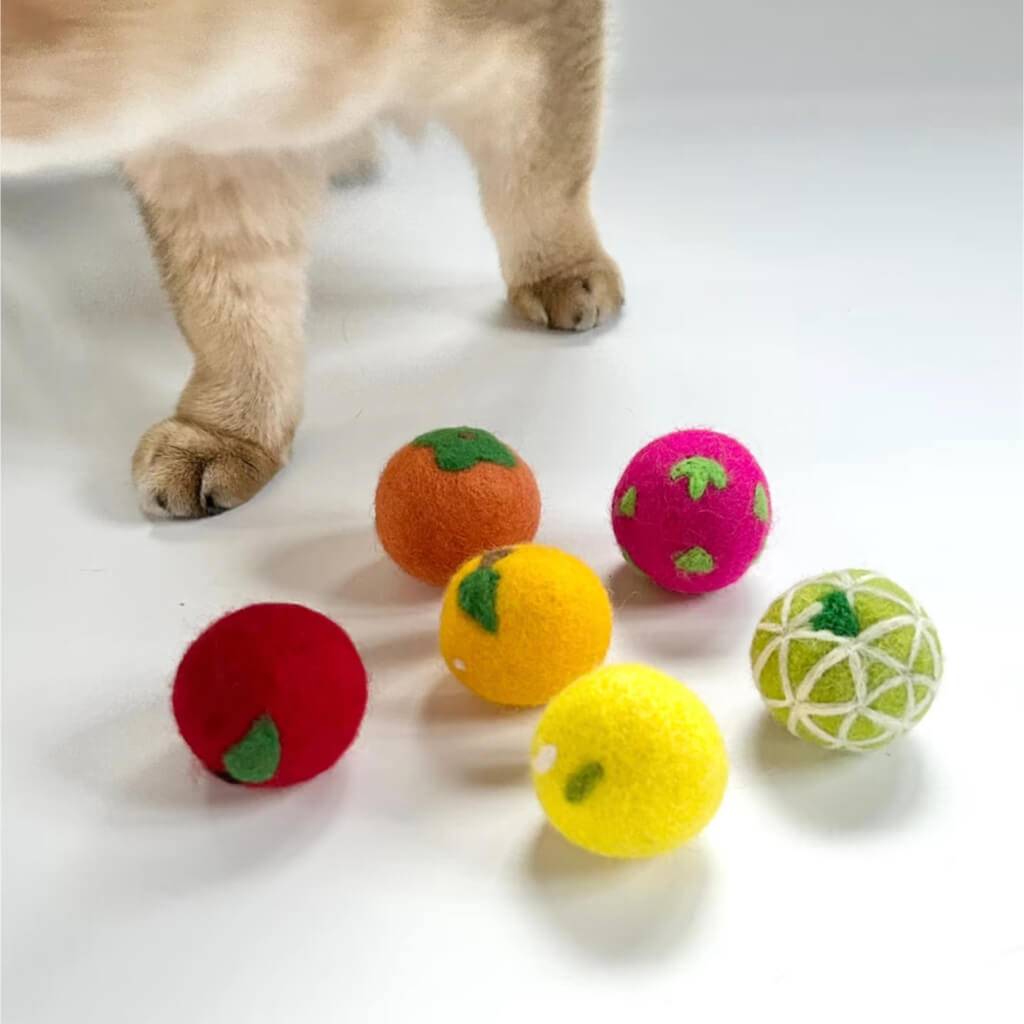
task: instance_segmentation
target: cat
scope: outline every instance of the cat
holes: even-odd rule
[[[554,329],[588,330],[616,314],[624,300],[620,271],[602,246],[590,210],[589,186],[597,150],[605,63],[605,0],[2,0],[2,156],[4,173],[22,173],[116,160],[135,195],[178,324],[194,355],[194,368],[173,415],[148,429],[134,452],[132,474],[143,512],[160,519],[215,515],[247,501],[286,463],[301,414],[308,232],[339,151],[358,162],[370,158],[373,123],[386,118],[442,122],[461,140],[477,168],[484,212],[494,235],[510,304],[527,319]]]

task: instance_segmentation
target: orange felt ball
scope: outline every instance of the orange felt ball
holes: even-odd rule
[[[533,472],[519,456],[490,433],[473,427],[442,428],[420,436],[394,454],[382,471],[376,491],[376,530],[386,552],[406,573],[433,585],[444,585],[465,560],[484,551],[531,541],[539,524],[541,500]]]

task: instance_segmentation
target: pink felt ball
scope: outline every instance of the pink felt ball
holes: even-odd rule
[[[730,436],[710,430],[689,429],[670,433],[649,443],[634,456],[619,480],[612,501],[612,521],[616,538],[626,560],[665,589],[692,594],[706,593],[729,585],[741,577],[762,550],[771,522],[771,503],[765,474],[748,449]]]

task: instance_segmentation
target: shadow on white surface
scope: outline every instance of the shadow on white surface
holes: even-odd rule
[[[672,593],[658,586],[624,561],[608,575],[605,582],[614,608],[617,614],[654,609],[666,609],[675,610],[694,599],[685,595]]]
[[[524,869],[524,880],[537,910],[582,954],[606,961],[627,962],[674,956],[693,931],[708,894],[712,879],[711,862],[700,845],[686,846],[667,855],[643,861],[625,861],[602,858],[575,847],[548,825],[543,826],[529,849]]]
[[[321,600],[343,600],[347,614],[375,617],[381,615],[393,616],[399,610],[421,608],[438,600],[440,591],[403,574],[382,554],[372,526],[336,531],[273,550],[261,563],[260,570],[274,586]]]
[[[407,727],[417,705],[434,681],[440,659],[437,650],[436,628],[396,630],[384,639],[357,643],[357,647],[368,672],[369,682],[368,714],[375,722],[403,730]]]
[[[126,434],[122,451],[105,451],[97,448],[92,458],[85,458],[86,467],[81,474],[78,496],[90,516],[105,522],[135,526],[146,523],[146,517],[140,508],[137,493],[131,479],[130,463],[133,447],[137,440]]]
[[[424,749],[441,770],[464,784],[481,787],[530,786],[528,754],[531,738],[541,711],[502,708],[477,697],[445,672],[428,691],[419,708],[419,728]]]
[[[746,623],[752,624],[760,608],[760,596],[745,581],[711,594],[693,595],[668,593],[624,563],[610,574],[606,581],[617,620],[629,631],[630,641],[642,650],[649,650],[652,656],[711,655],[733,652],[746,636]]]
[[[321,259],[312,264],[310,281],[310,305],[326,318],[341,312],[348,321],[377,314],[385,317],[418,316],[426,322],[437,318],[439,323],[448,323],[453,310],[465,311],[470,322],[475,320],[482,325],[494,323],[496,305],[501,293],[490,276],[475,282],[452,283],[451,276],[438,276],[424,284],[410,284],[408,278],[397,275],[395,266],[358,261],[348,252],[341,268],[332,258],[336,255],[333,249],[320,248]],[[325,320],[318,329],[318,338],[330,337],[329,322]],[[368,340],[355,340],[340,332],[351,345],[370,344]]]
[[[888,748],[865,754],[847,754],[826,750],[792,736],[766,713],[758,718],[749,738],[749,750],[761,788],[789,815],[801,823],[824,832],[882,831],[908,824],[926,806],[928,774],[912,737],[903,737]]]
[[[424,673],[432,674],[440,662],[436,625],[430,627],[397,631],[383,639],[359,644],[359,652],[373,680],[379,679],[387,672],[387,679],[394,678],[394,670],[414,667],[417,662]]]
[[[175,731],[169,700],[129,705],[69,736],[56,748],[50,761],[65,780],[89,791],[101,804],[108,826],[141,830],[152,828],[152,836],[166,838],[170,818],[183,825],[200,823],[201,829],[181,829],[175,842],[163,843],[156,864],[169,888],[208,883],[284,860],[300,852],[326,828],[342,798],[345,782],[344,763],[301,786],[284,789],[259,789],[229,784],[209,774],[193,757]]]
[[[405,574],[382,554],[372,562],[358,568],[344,579],[340,588],[341,595],[350,605],[381,609],[387,614],[392,614],[397,607],[420,607],[438,603],[442,590],[420,582]]]

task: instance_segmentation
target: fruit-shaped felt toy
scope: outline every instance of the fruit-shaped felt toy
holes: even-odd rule
[[[545,710],[534,736],[531,753],[533,779],[540,802],[552,825],[571,841],[592,852],[610,857],[643,858],[666,852],[700,832],[713,817],[722,799],[729,771],[721,733],[707,708],[693,692],[669,676],[639,664],[604,667],[570,684]]]
[[[332,766],[352,743],[362,720],[367,702],[367,677],[362,661],[347,633],[322,614],[295,604],[254,604],[227,615],[213,623],[189,647],[179,665],[173,689],[173,710],[181,735],[200,761],[213,773],[228,781],[254,786],[283,787],[308,780]]]
[[[383,470],[376,491],[376,530],[386,552],[400,567],[414,577],[434,585],[444,585],[465,560],[486,550],[532,540],[539,524],[541,501],[532,471],[519,456],[490,433],[470,426],[438,429],[420,436],[394,454]]]
[[[739,579],[761,551],[771,523],[771,506],[767,482],[758,462],[742,444],[727,435],[708,430],[677,431],[652,441],[635,455],[623,473],[614,492],[612,508],[613,529],[622,553],[630,564],[666,589],[693,594],[721,589]]]
[[[441,652],[453,674],[472,691],[492,702],[519,707],[543,705],[573,680],[601,663],[609,647],[612,625],[612,610],[607,592],[598,576],[576,557],[551,547],[529,544],[491,551],[466,562],[451,580],[444,596],[440,628]]]
[[[750,653],[755,681],[772,715],[794,735],[836,750],[865,751],[884,746],[916,724],[931,706],[942,674],[943,658],[936,628],[916,600],[902,588],[878,573],[862,570],[843,570],[800,582],[772,603],[756,628]]]

